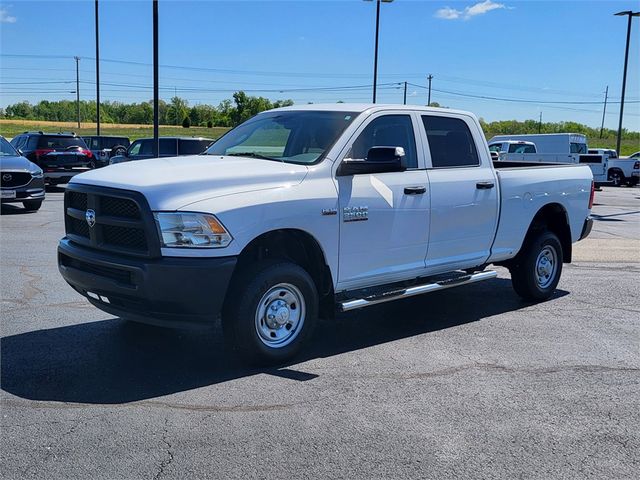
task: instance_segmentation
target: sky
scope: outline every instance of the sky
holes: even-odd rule
[[[507,0],[453,1],[397,0],[381,4],[378,79],[378,103],[402,103],[407,81],[407,104],[427,104],[427,76],[433,74],[431,100],[444,106],[471,111],[488,121],[538,119],[541,113],[544,121],[575,121],[599,128],[602,119],[605,88],[610,87],[604,126],[617,129],[628,18],[612,15],[618,11],[640,10],[640,1],[521,1]],[[160,97],[166,100],[177,94],[192,104],[206,103],[216,105],[239,90],[273,99],[290,99],[298,103],[371,102],[375,24],[375,2],[359,0],[221,1],[159,1]],[[61,1],[0,0],[0,107],[19,101],[75,99],[75,56],[80,57],[80,98],[95,101],[94,0]],[[152,99],[152,2],[148,0],[100,0],[100,53],[101,101],[137,102]],[[633,18],[623,127],[640,132],[640,18]]]

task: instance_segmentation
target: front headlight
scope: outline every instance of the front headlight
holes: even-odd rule
[[[43,170],[38,167],[34,168],[35,169],[30,170],[30,173],[33,178],[43,178]]]
[[[163,247],[176,247],[219,248],[226,247],[232,241],[232,237],[223,225],[212,215],[199,213],[185,212],[156,212],[154,215],[161,239]]]

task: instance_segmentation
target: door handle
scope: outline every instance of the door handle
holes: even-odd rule
[[[405,187],[404,190],[404,194],[409,195],[417,195],[426,193],[426,187],[422,186],[414,186],[412,187]]]
[[[485,182],[480,182],[476,183],[477,190],[478,189],[491,189],[495,186],[493,182],[487,181],[483,181]]]

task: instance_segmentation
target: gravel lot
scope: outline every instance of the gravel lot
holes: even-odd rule
[[[25,215],[18,207],[5,207],[0,221],[1,371],[1,458],[2,478],[350,478],[637,478],[640,465],[640,302],[640,188],[605,188],[596,194],[595,225],[591,237],[576,246],[574,263],[566,266],[555,298],[538,306],[522,303],[513,293],[507,272],[501,269],[498,279],[340,316],[336,321],[321,323],[311,350],[300,362],[278,370],[248,370],[227,359],[219,331],[186,332],[131,325],[94,308],[64,283],[56,268],[56,242],[63,234],[61,190],[49,194],[40,212]]]

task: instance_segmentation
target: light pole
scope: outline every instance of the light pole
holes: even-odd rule
[[[152,149],[154,158],[160,157],[159,140],[159,106],[158,65],[159,61],[158,58],[158,0],[153,0],[152,4],[153,8],[152,18],[153,16],[153,112],[153,145]]]
[[[95,37],[96,59],[96,133],[99,137],[100,133],[100,84],[99,61],[99,9],[98,0],[95,0]]]
[[[616,16],[628,16],[628,20],[624,66],[621,98],[619,122],[617,136],[617,148],[616,148],[618,155],[620,155],[622,128],[623,114],[625,97],[626,83],[628,60],[631,28],[632,22],[632,18],[640,16],[640,12],[626,11],[615,13]]]
[[[375,37],[374,60],[373,88],[373,99],[372,103],[376,103],[377,79],[378,55],[379,24],[380,10],[380,3],[390,3],[394,0],[376,0],[376,22]],[[367,1],[374,1],[372,0],[364,0]]]

